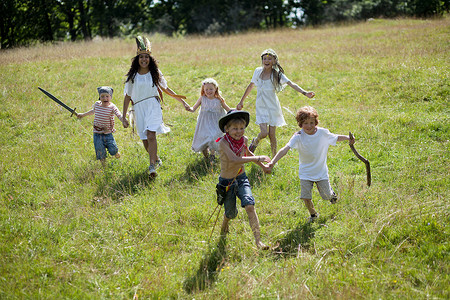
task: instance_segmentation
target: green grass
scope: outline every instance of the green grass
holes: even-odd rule
[[[449,299],[449,273],[449,88],[450,18],[433,20],[381,20],[353,25],[315,29],[256,32],[212,38],[195,37],[175,38],[152,36],[153,52],[172,89],[187,96],[192,106],[198,97],[201,81],[207,77],[215,77],[229,106],[235,107],[259,64],[259,55],[265,48],[274,47],[289,78],[304,88],[316,92],[316,97],[310,100],[289,88],[279,94],[281,104],[293,111],[304,105],[317,107],[321,125],[338,134],[354,133],[357,140],[355,147],[370,160],[372,168],[372,187],[365,185],[365,168],[344,142],[330,149],[328,156],[330,179],[340,198],[338,204],[330,205],[314,191],[313,201],[321,215],[317,223],[306,224],[307,211],[300,199],[297,154],[293,151],[280,161],[271,175],[264,175],[256,165],[248,164],[247,170],[256,200],[263,240],[275,249],[265,252],[256,250],[244,209],[231,224],[231,233],[224,239],[220,239],[218,225],[209,240],[215,216],[207,223],[215,207],[214,187],[220,170],[218,163],[208,168],[200,155],[190,150],[197,115],[186,112],[178,102],[170,98],[164,99],[164,119],[172,125],[170,134],[158,136],[159,153],[163,161],[157,180],[147,179],[148,158],[138,138],[116,121],[116,138],[123,158],[118,160],[109,158],[105,169],[95,159],[91,132],[92,116],[78,121],[36,89],[42,87],[81,112],[88,111],[97,98],[96,87],[110,84],[115,90],[112,101],[121,109],[124,77],[136,48],[133,40],[109,40],[41,46],[0,52],[1,105],[0,120],[0,299],[67,299],[129,298],[152,299],[278,298],[359,299],[420,298]],[[276,129],[279,148],[285,145],[297,127],[294,117],[284,110],[287,126]],[[245,109],[251,112],[251,122],[246,134],[251,138],[259,131],[254,121],[255,90],[245,102]],[[264,140],[256,154],[270,154],[269,142]]]

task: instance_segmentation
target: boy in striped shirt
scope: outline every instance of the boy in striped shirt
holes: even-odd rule
[[[95,102],[92,109],[88,112],[76,114],[79,119],[80,119],[88,115],[94,114],[93,131],[94,135],[93,139],[97,159],[101,161],[103,165],[104,165],[107,154],[106,149],[111,156],[120,157],[117,144],[113,136],[115,131],[114,124],[114,115],[117,116],[123,123],[123,116],[116,106],[111,102],[113,91],[111,87],[107,86],[97,87],[99,95],[99,101]]]

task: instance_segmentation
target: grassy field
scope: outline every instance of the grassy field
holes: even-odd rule
[[[148,158],[138,138],[116,121],[116,139],[123,157],[118,160],[109,157],[105,169],[95,158],[92,140],[92,117],[77,120],[36,89],[42,87],[81,112],[89,110],[97,98],[96,87],[107,84],[114,88],[113,102],[122,109],[124,79],[135,51],[135,40],[107,40],[39,46],[0,52],[0,155],[0,299],[215,299],[219,298],[242,299],[449,299],[449,289],[449,123],[450,18],[434,20],[380,20],[352,25],[314,29],[259,32],[208,38],[151,36],[153,52],[172,89],[187,96],[191,106],[198,99],[202,79],[214,76],[229,105],[235,108],[260,61],[259,54],[266,48],[275,48],[288,77],[304,88],[316,92],[315,99],[309,99],[288,88],[278,95],[282,105],[293,111],[304,105],[312,105],[318,110],[322,126],[340,134],[354,133],[357,140],[355,147],[370,160],[372,167],[372,187],[366,187],[364,164],[355,157],[345,142],[329,149],[328,160],[331,183],[340,196],[336,206],[325,201],[314,191],[313,200],[321,218],[313,224],[306,224],[307,210],[299,199],[298,158],[294,150],[280,161],[271,175],[265,175],[255,164],[246,166],[257,204],[263,242],[270,244],[274,250],[261,252],[256,249],[244,209],[230,224],[230,235],[220,240],[218,225],[209,240],[215,217],[207,222],[215,207],[215,187],[220,165],[207,166],[200,155],[190,150],[197,114],[187,113],[177,101],[167,97],[163,105],[165,122],[172,126],[169,134],[158,136],[159,151],[163,164],[155,181],[147,179]],[[285,110],[287,125],[277,130],[278,146],[283,147],[297,128],[295,119]],[[251,123],[246,133],[250,138],[259,132],[254,120],[255,90],[244,103],[251,115]],[[263,140],[256,154],[270,154],[269,140]]]

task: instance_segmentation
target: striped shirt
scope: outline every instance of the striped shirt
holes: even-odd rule
[[[115,132],[114,124],[114,115],[116,115],[121,122],[123,120],[123,116],[116,106],[112,103],[107,107],[101,107],[102,101],[96,101],[93,107],[95,116],[93,126],[94,127],[93,132],[98,133],[107,134]]]

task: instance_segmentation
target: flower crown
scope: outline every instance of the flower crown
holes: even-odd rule
[[[152,55],[151,54],[151,44],[147,37],[136,36],[137,51],[137,55],[144,54]]]

